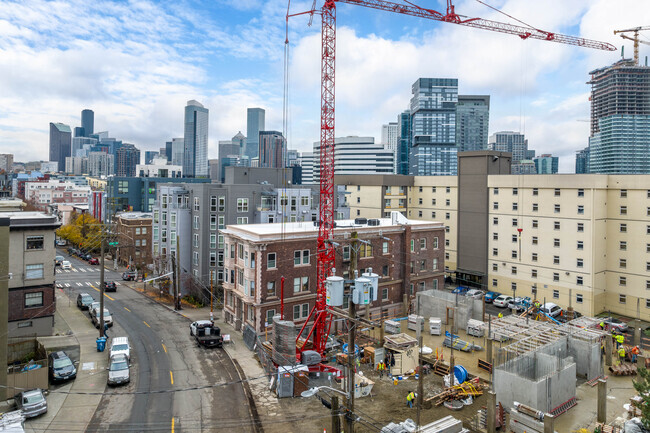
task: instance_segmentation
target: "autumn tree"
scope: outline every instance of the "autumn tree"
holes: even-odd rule
[[[639,407],[642,413],[641,418],[642,424],[646,429],[650,429],[650,370],[640,366],[637,366],[638,374],[640,377],[639,381],[634,380],[633,383],[634,389],[638,392],[642,399]]]

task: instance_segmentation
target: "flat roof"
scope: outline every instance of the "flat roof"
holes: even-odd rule
[[[10,227],[28,227],[26,228],[47,226],[58,227],[60,224],[56,216],[34,211],[26,211],[22,212],[4,212],[0,213],[0,217],[6,218],[10,218]]]

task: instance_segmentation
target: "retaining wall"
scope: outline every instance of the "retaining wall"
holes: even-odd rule
[[[417,293],[417,302],[415,311],[419,311],[420,315],[426,317],[437,317],[441,319],[443,324],[447,325],[447,309],[456,307],[455,313],[454,328],[453,332],[458,332],[458,329],[466,329],[468,319],[483,320],[483,300],[474,299],[444,291],[438,290],[429,290]]]

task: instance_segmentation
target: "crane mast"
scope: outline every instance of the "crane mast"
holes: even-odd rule
[[[405,0],[409,4],[402,4],[381,0],[325,0],[320,11],[314,10],[293,14],[287,13],[287,18],[298,15],[320,13],[322,18],[321,72],[320,167],[320,199],[318,224],[319,232],[317,247],[317,291],[316,302],[298,335],[298,339],[304,338],[305,343],[313,337],[312,349],[323,355],[333,318],[326,304],[326,280],[331,274],[335,265],[335,251],[332,243],[335,217],[334,204],[335,194],[334,190],[335,104],[336,19],[336,2],[368,7],[385,11],[515,35],[523,39],[536,39],[602,50],[615,51],[615,47],[608,43],[545,31],[530,27],[520,26],[477,18],[468,18],[456,14],[452,0],[447,0],[446,14],[417,6]],[[308,346],[296,342],[298,355]],[[303,332],[312,321],[310,331],[303,338]]]

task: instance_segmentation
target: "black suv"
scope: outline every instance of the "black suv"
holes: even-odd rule
[[[76,378],[77,371],[72,361],[64,351],[51,352],[48,357],[49,363],[48,362],[49,377],[51,381],[61,381],[70,380]]]
[[[93,297],[87,293],[80,293],[77,297],[77,306],[82,310],[87,310],[90,306],[95,301]]]
[[[104,284],[104,291],[107,292],[117,292],[117,287],[115,283],[116,282],[109,281],[105,281]]]

